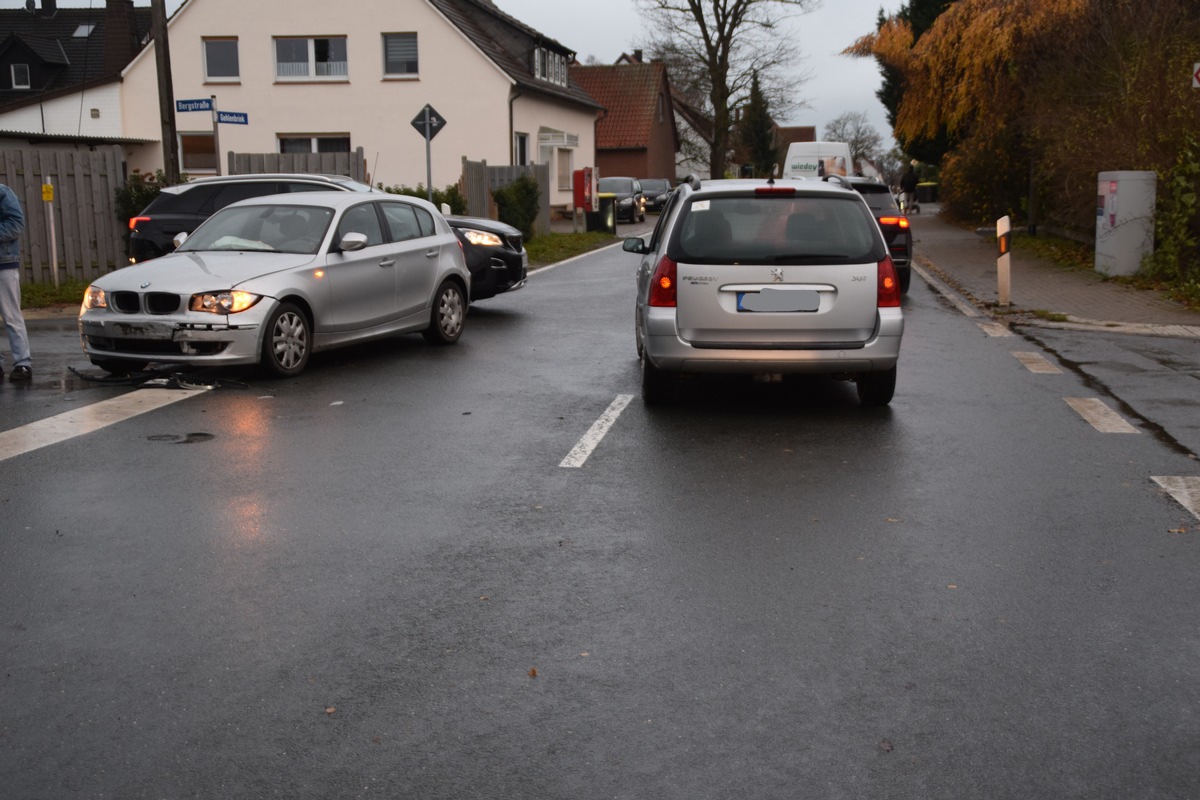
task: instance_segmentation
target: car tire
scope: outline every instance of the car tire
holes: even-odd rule
[[[883,371],[863,373],[859,375],[856,381],[858,396],[862,405],[866,407],[880,407],[888,405],[894,395],[897,373],[897,369],[894,365],[891,369]]]
[[[140,361],[108,360],[107,359],[92,359],[92,364],[103,371],[115,376],[121,376],[142,371],[146,366],[148,362]]]
[[[438,288],[431,311],[430,326],[421,332],[428,343],[439,345],[447,345],[455,343],[460,337],[464,329],[467,303],[461,287],[454,280],[446,279]]]
[[[669,400],[672,386],[671,375],[663,371],[651,364],[643,349],[640,359],[642,382],[641,388],[643,403],[648,406],[663,405]]]
[[[307,366],[312,346],[312,326],[306,314],[296,305],[284,302],[280,304],[269,317],[265,329],[261,350],[260,367],[269,376],[283,378],[296,376]]]

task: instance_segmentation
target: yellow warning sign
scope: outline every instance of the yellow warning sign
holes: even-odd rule
[[[42,185],[42,199],[46,202],[54,202],[54,188],[53,184],[47,183]]]

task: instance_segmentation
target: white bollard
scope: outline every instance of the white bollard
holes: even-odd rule
[[[997,265],[998,285],[998,305],[1006,309],[1010,304],[1010,283],[1011,257],[1010,253],[1011,239],[1011,221],[1009,216],[1005,216],[997,220],[996,228],[998,247],[998,261]]]

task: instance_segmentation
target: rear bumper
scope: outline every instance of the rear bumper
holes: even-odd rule
[[[743,374],[771,373],[810,374],[858,373],[889,370],[897,365],[904,325],[903,315],[900,308],[885,308],[878,311],[876,330],[872,338],[859,346],[782,349],[719,349],[697,348],[680,338],[675,329],[675,314],[673,309],[646,308],[642,341],[648,359],[657,369],[672,372]]]

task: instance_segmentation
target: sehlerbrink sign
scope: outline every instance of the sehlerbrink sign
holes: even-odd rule
[[[244,112],[217,111],[218,122],[222,123],[248,125],[248,113]]]

